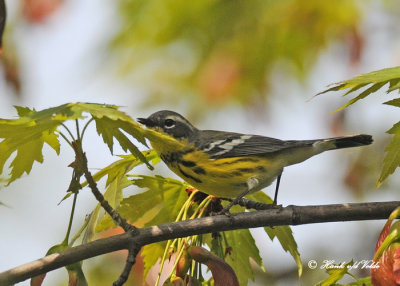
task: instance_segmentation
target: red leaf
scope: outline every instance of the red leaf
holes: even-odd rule
[[[394,260],[393,265],[393,273],[394,279],[396,283],[396,284],[400,285],[400,247],[397,247],[395,251],[393,256]]]
[[[46,274],[47,273],[36,276],[31,279],[30,285],[33,286],[41,286],[45,278]]]
[[[186,251],[184,251],[178,262],[176,269],[176,275],[179,277],[184,278],[191,264],[191,260],[188,252]]]
[[[206,265],[211,270],[214,281],[214,286],[240,286],[236,275],[232,267],[219,257],[213,254],[204,248],[197,246],[189,247],[188,251],[190,255],[194,260],[198,262]]]
[[[59,7],[62,4],[63,0],[24,0],[23,12],[26,19],[33,23],[39,23],[44,21],[56,11]]]
[[[396,283],[395,276],[399,274],[399,271],[395,269],[398,267],[400,260],[395,261],[395,253],[399,251],[399,244],[392,244],[382,255],[379,260],[379,268],[371,268],[371,282],[373,286],[397,286],[400,284]]]

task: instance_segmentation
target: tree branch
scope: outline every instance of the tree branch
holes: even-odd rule
[[[102,193],[98,190],[97,185],[91,173],[88,168],[86,155],[82,148],[80,141],[73,141],[72,144],[75,154],[75,165],[78,165],[74,168],[79,170],[75,172],[79,172],[84,175],[93,194],[102,207],[111,217],[117,224],[123,228],[125,232],[131,231],[135,232],[137,228],[130,224],[123,218],[120,215],[108,202],[104,197]]]
[[[136,235],[130,232],[98,240],[82,245],[74,247],[57,254],[53,254],[31,262],[0,273],[0,285],[10,285],[67,265],[93,257],[123,249],[128,249],[134,245],[144,245],[175,238],[207,233],[268,226],[293,225],[328,222],[386,219],[395,208],[400,205],[400,201],[388,202],[358,203],[328,205],[306,206],[296,206],[292,205],[282,208],[234,214],[230,217],[222,215],[165,224],[146,228],[138,229]]]
[[[6,20],[6,7],[5,2],[4,0],[0,0],[0,54],[2,53],[3,33],[5,28]]]

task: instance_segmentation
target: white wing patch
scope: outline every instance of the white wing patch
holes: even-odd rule
[[[226,153],[232,150],[234,147],[244,143],[244,142],[252,137],[252,135],[241,135],[240,138],[232,140],[232,141],[222,144],[221,143],[225,141],[226,140],[221,140],[213,142],[214,143],[210,144],[209,150],[213,149],[215,147],[217,147],[224,150],[222,150],[212,155],[214,156],[218,156]],[[211,149],[211,144],[212,146],[212,148]],[[218,142],[221,141],[223,141],[222,142]],[[217,145],[220,144],[221,144],[222,145]]]
[[[218,140],[211,143],[209,145],[207,148],[203,149],[204,152],[207,152],[211,150],[217,146],[219,147],[218,145],[224,142],[225,142],[225,138],[224,140]]]
[[[333,147],[335,146],[332,140],[328,139],[324,139],[326,140],[321,140],[315,141],[312,145],[313,149],[314,147],[315,152],[319,152],[318,153],[328,150]]]

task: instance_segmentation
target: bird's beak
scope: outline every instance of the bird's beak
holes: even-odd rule
[[[153,121],[147,118],[137,118],[137,121],[142,124],[146,126],[147,127],[151,127],[155,125]]]

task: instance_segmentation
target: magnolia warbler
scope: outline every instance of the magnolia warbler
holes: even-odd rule
[[[284,167],[299,163],[315,155],[328,150],[368,145],[372,143],[372,136],[363,134],[323,139],[309,140],[291,140],[285,141],[263,136],[211,130],[199,130],[180,114],[172,111],[164,110],[152,114],[147,118],[138,118],[138,121],[149,129],[163,136],[148,136],[149,140],[152,146],[169,168],[188,183],[202,192],[222,198],[234,198],[231,204],[223,210],[228,211],[230,207],[246,195],[260,190],[268,186],[277,178],[277,181],[273,204],[276,205],[280,180]]]

